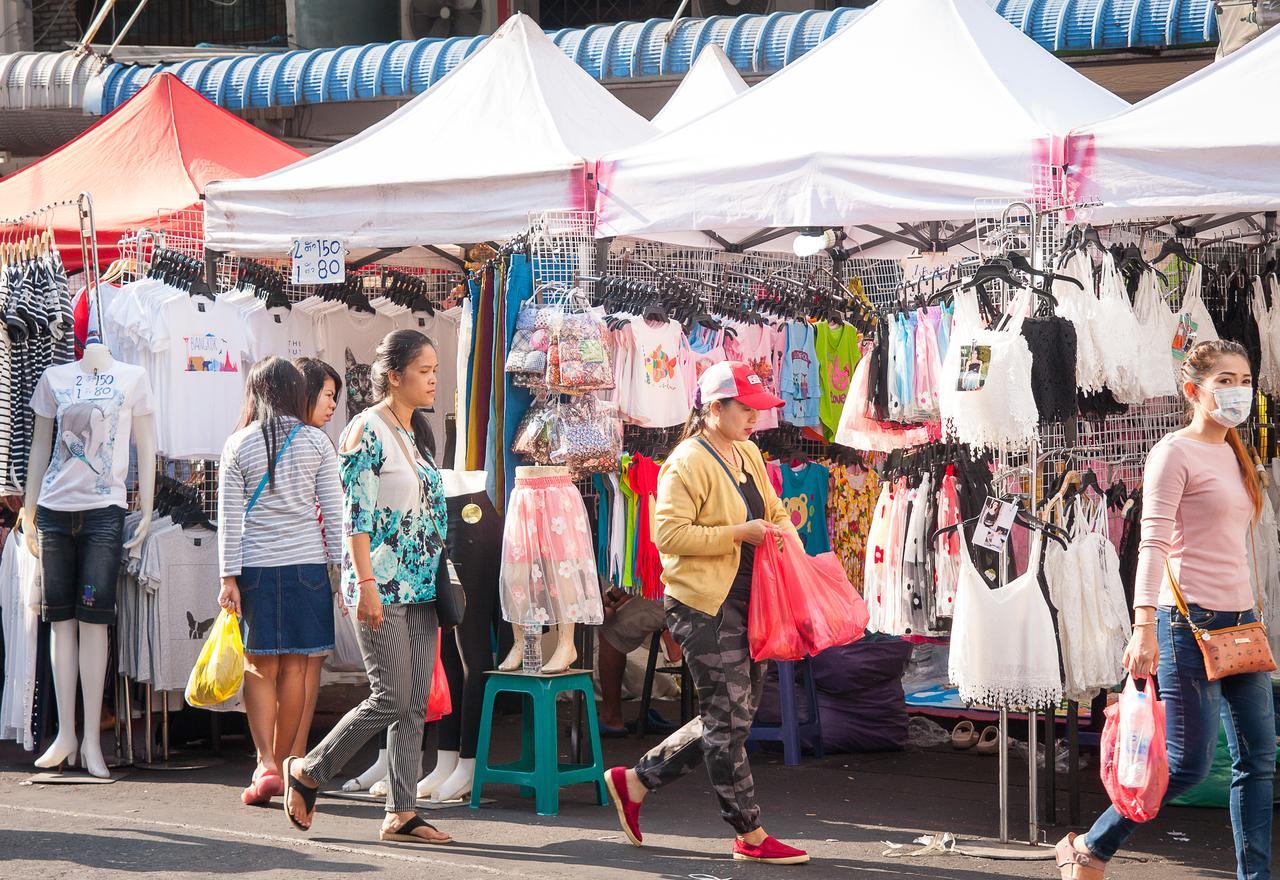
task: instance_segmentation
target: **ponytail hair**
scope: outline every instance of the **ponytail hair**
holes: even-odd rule
[[[1237,342],[1220,339],[1200,342],[1192,347],[1183,362],[1181,370],[1182,381],[1199,385],[1210,375],[1218,360],[1225,355],[1235,355],[1248,360],[1248,351]],[[1253,506],[1255,523],[1260,516],[1263,504],[1262,487],[1251,456],[1235,427],[1228,429],[1226,439],[1236,455],[1245,487]],[[1194,415],[1196,403],[1189,400],[1188,420]]]
[[[684,426],[680,439],[682,441],[697,437],[707,426],[707,422],[708,406],[695,406],[692,410]]]

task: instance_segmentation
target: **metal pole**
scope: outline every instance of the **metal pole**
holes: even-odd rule
[[[162,692],[161,696],[162,700],[162,705],[161,709],[162,715],[161,725],[162,741],[162,754],[163,760],[167,762],[170,757],[170,746],[169,711],[167,694]]]
[[[148,0],[140,0],[133,12],[116,36],[114,42],[110,45],[105,54],[106,58],[110,58],[123,40],[147,5]]]
[[[1009,823],[1008,801],[1009,793],[1008,766],[1008,707],[1001,705],[999,712],[999,738],[998,749],[999,771],[999,842],[1003,844],[1009,842],[1009,835],[1008,831]]]
[[[91,23],[85,33],[80,43],[76,48],[74,53],[76,57],[82,56],[88,52],[93,39],[114,7],[116,0],[106,0],[99,13]]]
[[[1028,782],[1029,786],[1028,797],[1029,831],[1028,843],[1033,846],[1037,845],[1038,835],[1038,757],[1037,753],[1038,735],[1037,727],[1038,715],[1035,711],[1029,711],[1028,716]],[[1050,760],[1050,756],[1046,752],[1046,761]]]
[[[153,692],[151,684],[145,685],[145,696],[146,702],[144,715],[145,719],[145,729],[146,741],[144,754],[148,764],[153,763],[153,744],[154,734],[152,726],[153,724]]]
[[[128,754],[128,760],[129,764],[133,764],[134,760],[134,750],[132,716],[132,693],[131,684],[127,677],[123,677],[124,683],[125,732]]]

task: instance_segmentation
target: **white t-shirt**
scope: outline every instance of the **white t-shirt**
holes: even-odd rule
[[[632,317],[625,328],[628,345],[619,345],[616,399],[623,414],[635,423],[646,427],[661,428],[684,423],[689,416],[694,385],[692,356],[680,324],[673,320],[653,326],[640,317]]]
[[[249,338],[249,358],[252,363],[271,356],[276,356],[291,360],[301,357],[316,357],[317,350],[315,321],[310,314],[293,309],[278,307],[269,309],[260,304],[246,310],[245,317]]]
[[[126,484],[129,465],[129,446],[133,416],[151,414],[154,408],[148,375],[141,367],[116,361],[110,369],[88,373],[76,362],[47,368],[40,378],[30,403],[35,415],[56,420],[53,454],[41,486],[38,503],[49,509],[63,511],[95,510],[110,506],[127,507]]]
[[[164,300],[146,336],[151,341],[151,350],[157,354],[157,392],[164,417],[160,424],[159,451],[171,458],[197,458],[218,459],[227,438],[233,433],[242,405],[244,378],[242,359],[248,352],[248,333],[235,306],[185,294]]]

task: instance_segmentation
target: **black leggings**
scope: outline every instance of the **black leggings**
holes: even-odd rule
[[[455,711],[438,722],[438,749],[446,751],[458,751],[463,759],[475,758],[486,673],[494,668],[491,623],[497,603],[504,523],[485,492],[447,499],[449,517],[448,536],[448,556],[453,564],[466,598],[466,609],[462,623],[454,629],[454,638],[442,638],[442,659]],[[479,521],[469,522],[478,510]]]

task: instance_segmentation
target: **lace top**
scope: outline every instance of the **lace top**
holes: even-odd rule
[[[957,685],[960,697],[967,702],[993,707],[1038,708],[1057,703],[1063,698],[1057,645],[1051,613],[1038,586],[1043,537],[1038,530],[1033,538],[1028,571],[996,590],[990,589],[974,566],[966,543],[961,536],[960,568],[953,621],[949,666],[950,680]]]

